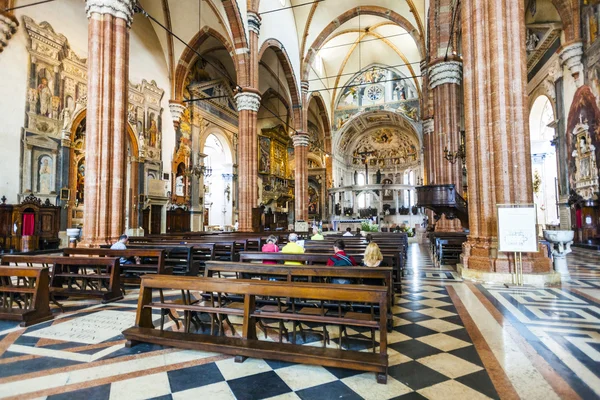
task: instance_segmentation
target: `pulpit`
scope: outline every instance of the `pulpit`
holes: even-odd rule
[[[463,228],[468,228],[468,210],[467,203],[457,192],[453,183],[446,185],[432,185],[417,187],[417,206],[426,208],[432,210],[440,218],[442,214],[448,219],[458,218],[461,222]]]

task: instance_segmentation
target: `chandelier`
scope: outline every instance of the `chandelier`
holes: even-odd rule
[[[465,139],[465,131],[460,131],[460,144],[458,150],[454,152],[449,151],[448,147],[444,147],[444,158],[449,162],[454,165],[460,159],[462,160],[463,166],[466,162]]]
[[[206,178],[212,176],[212,167],[203,165],[203,160],[208,156],[199,152],[195,164],[187,168],[185,173],[188,177],[193,175],[199,178],[204,177]]]

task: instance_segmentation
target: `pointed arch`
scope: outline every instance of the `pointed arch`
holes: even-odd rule
[[[296,108],[301,105],[300,93],[288,53],[282,43],[278,40],[274,38],[270,38],[263,43],[258,54],[258,60],[262,59],[267,49],[272,49],[275,53],[279,61],[283,68],[284,73],[288,86],[292,102],[292,107]]]

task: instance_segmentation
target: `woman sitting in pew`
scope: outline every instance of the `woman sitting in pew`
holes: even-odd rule
[[[378,245],[374,242],[370,241],[365,251],[363,259],[363,264],[367,267],[379,267],[383,259],[383,256]],[[365,278],[362,281],[363,284],[370,285],[381,285],[381,280]]]
[[[268,253],[275,252],[273,253],[279,252],[279,247],[277,246],[277,242],[278,240],[276,236],[272,235],[271,235],[267,238],[267,242],[262,246],[262,252]],[[277,264],[277,262],[275,261],[264,260],[262,264]]]

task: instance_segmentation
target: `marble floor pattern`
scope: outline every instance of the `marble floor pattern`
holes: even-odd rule
[[[387,385],[377,384],[372,373],[251,358],[240,364],[234,363],[231,356],[143,344],[127,349],[119,332],[133,320],[138,294],[132,289],[122,301],[104,305],[94,301],[66,301],[64,315],[57,312],[55,320],[23,329],[11,322],[0,321],[0,398],[29,399],[195,399],[423,399],[579,399],[600,398],[600,267],[600,256],[598,252],[576,249],[569,257],[571,278],[560,287],[544,288],[511,288],[466,282],[450,267],[435,268],[426,245],[410,244],[402,294],[395,297],[393,329],[388,335],[389,373]],[[350,329],[349,347],[369,351],[368,333]],[[305,346],[321,346],[321,336],[307,334]],[[337,346],[337,329],[330,329],[333,346]],[[276,334],[270,334],[268,340],[276,340]],[[167,328],[176,329],[172,321]]]

